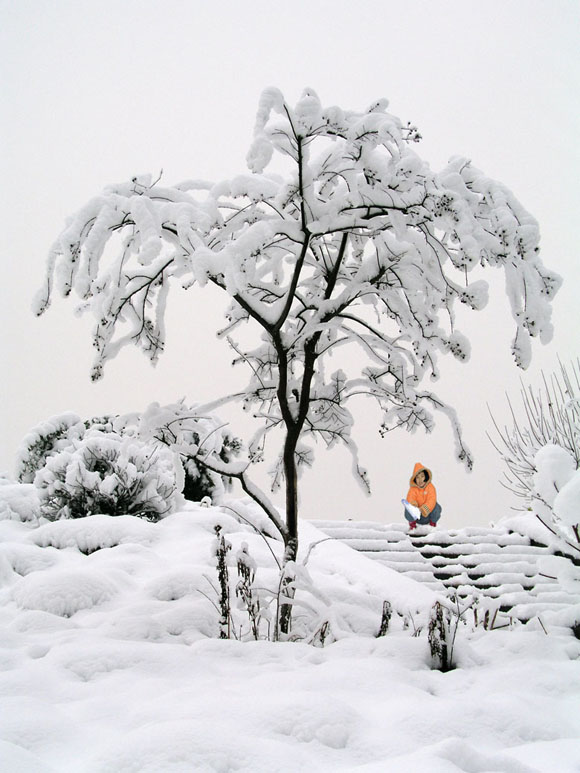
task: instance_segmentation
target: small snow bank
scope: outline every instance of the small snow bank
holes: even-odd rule
[[[8,520],[8,519],[26,522],[36,521],[40,513],[40,504],[38,495],[38,491],[33,484],[10,483],[3,478],[0,482],[0,520]]]
[[[58,773],[57,769],[41,761],[38,756],[19,745],[6,741],[0,740],[0,761],[3,771],[15,773]]]
[[[305,563],[319,590],[333,597],[333,604],[341,606],[346,612],[346,601],[349,597],[359,609],[357,616],[360,617],[361,599],[366,599],[379,617],[383,601],[389,601],[394,611],[404,618],[410,614],[416,616],[424,624],[431,608],[438,599],[438,595],[420,583],[368,558],[342,542],[329,537],[309,522],[300,521],[300,545],[299,560]]]
[[[88,554],[104,548],[110,548],[122,544],[148,544],[154,540],[156,533],[154,524],[139,518],[130,515],[120,516],[110,516],[102,514],[98,514],[71,520],[65,519],[45,524],[41,526],[34,532],[33,539],[35,543],[41,547],[51,546],[60,549],[73,547],[83,553]]]
[[[18,606],[24,609],[41,610],[61,617],[71,617],[80,610],[89,609],[113,598],[118,591],[117,586],[105,575],[100,575],[92,571],[68,571],[64,570],[47,577],[41,572],[35,572],[22,579],[14,589],[12,596]]]
[[[458,773],[463,770],[472,773],[488,773],[492,771],[499,773],[538,773],[538,769],[522,763],[505,754],[499,754],[481,751],[473,744],[467,742],[460,738],[447,738],[424,748],[402,755],[399,759],[401,766],[400,771],[427,771],[431,773]],[[386,769],[376,766],[365,766],[361,768],[361,773],[380,773]]]
[[[498,530],[503,529],[521,534],[536,542],[549,548],[555,537],[542,522],[533,512],[529,511],[503,518],[498,523],[496,527]]]

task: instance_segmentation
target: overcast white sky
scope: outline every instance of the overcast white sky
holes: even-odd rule
[[[579,354],[580,320],[578,253],[580,94],[580,4],[575,0],[414,1],[410,0],[296,0],[287,4],[257,1],[145,0],[0,0],[0,268],[0,470],[12,471],[16,447],[33,424],[68,409],[83,416],[143,409],[150,401],[170,402],[184,395],[191,401],[211,399],[242,383],[242,371],[232,380],[231,351],[212,336],[221,322],[219,303],[205,291],[175,292],[169,305],[168,348],[155,371],[139,353],[126,350],[106,368],[104,382],[91,384],[89,320],[73,316],[74,303],[57,300],[45,317],[35,320],[30,311],[31,298],[42,281],[46,254],[68,215],[107,184],[161,169],[168,184],[191,176],[218,180],[243,171],[258,98],[263,87],[277,86],[294,102],[306,85],[315,88],[323,103],[358,110],[386,95],[393,113],[418,125],[425,140],[416,148],[437,170],[455,153],[471,157],[475,165],[509,186],[541,223],[543,261],[566,279],[554,305],[555,338],[549,347],[534,346],[534,363],[523,376],[525,383],[539,386],[541,369],[550,372]],[[487,524],[508,511],[513,499],[498,483],[502,467],[485,434],[490,428],[486,402],[500,418],[506,415],[505,390],[518,400],[520,371],[512,364],[509,348],[512,327],[501,282],[494,281],[495,298],[486,311],[474,314],[464,329],[472,338],[473,354],[470,364],[443,366],[438,391],[459,409],[467,441],[476,456],[476,468],[469,476],[454,461],[452,438],[443,418],[433,435],[397,433],[380,440],[377,427],[362,409],[358,441],[374,487],[371,499],[359,492],[344,453],[319,451],[317,465],[303,479],[302,508],[303,516],[399,521],[400,505],[415,460],[432,467],[447,527]],[[250,429],[229,412],[233,430],[243,435]]]

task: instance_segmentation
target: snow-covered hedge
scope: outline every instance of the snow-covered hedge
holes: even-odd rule
[[[117,515],[133,514],[155,522],[173,509],[175,504],[176,478],[173,454],[167,449],[155,448],[133,437],[123,437],[119,434],[92,429],[86,432],[84,437],[73,441],[64,449],[48,457],[45,466],[35,475],[34,484],[39,490],[41,514],[50,520],[61,518],[79,518],[98,513]]]

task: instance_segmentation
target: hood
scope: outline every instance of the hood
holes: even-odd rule
[[[414,467],[413,473],[410,479],[410,487],[414,486],[417,487],[417,484],[415,482],[415,478],[419,472],[424,471],[427,477],[425,485],[431,482],[432,478],[432,474],[430,470],[423,465],[421,463],[417,462]]]

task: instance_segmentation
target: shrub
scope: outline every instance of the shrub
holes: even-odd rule
[[[176,480],[173,456],[168,450],[152,447],[133,437],[123,437],[116,433],[90,429],[79,439],[72,440],[65,449],[55,452],[47,458],[45,466],[36,474],[34,482],[39,491],[41,513],[50,520],[61,518],[78,518],[99,513],[115,515],[132,514],[155,522],[173,509]]]
[[[36,426],[25,436],[20,447],[17,452],[16,473],[17,480],[21,483],[32,483],[37,472],[45,466],[48,457],[71,445],[72,440],[83,437],[86,428],[80,419],[75,413],[64,413],[64,414],[52,417]]]
[[[198,460],[198,456],[202,458],[206,453],[213,452],[224,462],[228,462],[241,451],[241,444],[214,415],[198,411],[196,406],[188,406],[181,401],[164,407],[154,402],[142,413],[93,417],[83,421],[75,413],[66,413],[52,417],[33,428],[23,441],[17,455],[17,480],[22,483],[33,483],[37,473],[47,465],[49,459],[65,451],[73,452],[76,442],[84,439],[91,430],[126,438],[134,438],[149,448],[150,453],[157,449],[166,456],[168,449],[178,456],[184,471],[183,479],[180,483],[184,497],[189,500],[199,501],[208,496],[213,500],[218,499],[229,486],[230,480],[205,468]]]
[[[543,388],[536,390],[531,388],[521,390],[521,403],[523,410],[523,418],[518,418],[509,401],[512,418],[512,427],[501,429],[495,421],[496,439],[490,439],[507,467],[504,485],[517,496],[525,499],[521,509],[528,509],[534,494],[534,478],[538,471],[536,460],[538,452],[546,446],[556,446],[564,450],[572,459],[576,469],[580,468],[580,359],[568,369],[560,363],[560,374],[554,374],[549,378],[543,377]]]
[[[523,419],[518,419],[512,409],[513,427],[502,430],[495,424],[499,441],[495,446],[507,467],[506,486],[525,501],[522,509],[531,510],[547,528],[578,553],[580,544],[580,514],[578,510],[578,499],[580,495],[580,359],[568,370],[560,363],[560,373],[544,379],[544,387],[536,392],[522,389]]]

